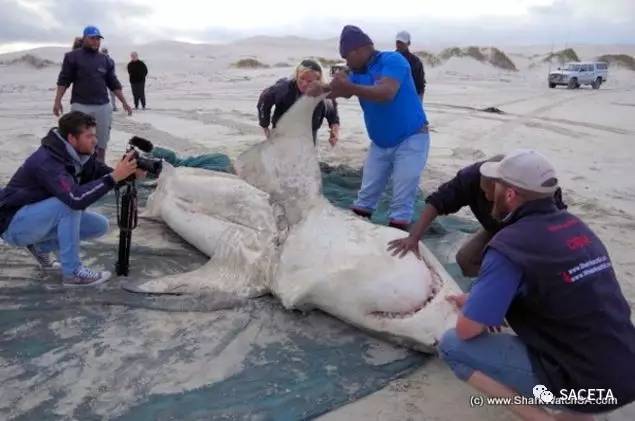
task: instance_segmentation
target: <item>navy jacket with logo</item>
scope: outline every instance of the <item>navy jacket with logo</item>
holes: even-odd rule
[[[94,155],[77,171],[75,164],[65,147],[63,139],[56,133],[56,129],[51,129],[42,142],[41,146],[30,156],[26,160],[13,176],[6,187],[0,190],[0,234],[6,230],[16,212],[23,206],[41,201],[52,197],[56,197],[71,208],[77,210],[83,210],[105,195],[115,184],[114,180],[110,175],[113,169],[96,160]]]
[[[65,54],[61,70],[58,78],[57,85],[68,87],[72,84],[71,103],[75,103],[87,105],[101,105],[109,103],[108,90],[114,91],[122,88],[121,84],[117,78],[115,71],[115,65],[112,59],[100,52],[87,48],[79,48]]]
[[[580,219],[564,210],[558,210],[550,198],[526,203],[511,215],[506,224],[493,238],[487,246],[496,250],[522,269],[522,284],[506,315],[508,323],[528,348],[532,364],[539,378],[556,397],[560,397],[560,390],[610,389],[617,400],[617,405],[580,405],[570,406],[576,411],[594,413],[610,410],[627,404],[635,400],[635,328],[631,320],[631,308],[622,293],[606,249],[598,237]]]

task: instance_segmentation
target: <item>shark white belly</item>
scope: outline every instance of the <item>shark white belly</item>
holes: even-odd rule
[[[456,312],[444,296],[459,291],[458,287],[432,254],[421,244],[423,262],[411,254],[402,259],[394,258],[386,251],[387,241],[404,236],[402,231],[372,224],[332,205],[321,195],[321,179],[316,153],[313,146],[310,120],[318,99],[302,97],[283,117],[271,138],[247,150],[235,162],[237,176],[196,169],[167,167],[160,177],[157,189],[149,198],[145,215],[161,219],[187,241],[209,256],[211,261],[195,271],[147,281],[136,286],[136,290],[155,293],[213,294],[220,292],[252,297],[271,292],[278,297],[286,308],[310,309],[317,308],[359,327],[424,351],[431,351],[443,332],[456,321]]]

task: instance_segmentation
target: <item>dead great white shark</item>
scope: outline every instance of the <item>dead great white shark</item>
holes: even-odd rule
[[[210,257],[210,261],[195,271],[146,281],[135,286],[136,291],[152,293],[212,294],[222,292],[250,298],[272,292],[285,307],[306,310],[317,308],[356,326],[423,351],[432,351],[443,332],[456,321],[456,311],[445,299],[446,295],[459,292],[457,285],[426,247],[420,243],[423,261],[410,254],[401,260],[392,256],[385,250],[389,241],[403,236],[403,231],[372,224],[330,204],[321,194],[321,177],[311,132],[311,117],[319,98],[302,97],[283,117],[269,140],[261,142],[240,155],[234,163],[237,176],[197,169],[166,167],[158,180],[157,188],[148,200],[145,216],[160,219],[187,241]]]

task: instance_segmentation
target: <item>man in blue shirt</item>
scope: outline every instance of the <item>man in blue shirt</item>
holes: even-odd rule
[[[352,71],[350,75],[337,73],[330,85],[331,98],[357,96],[361,105],[368,134],[372,142],[364,167],[362,185],[353,207],[355,214],[370,218],[389,180],[392,179],[392,197],[389,216],[391,226],[407,230],[413,215],[415,198],[421,174],[426,164],[430,142],[427,119],[420,99],[416,91],[408,61],[399,52],[380,52],[375,50],[371,39],[358,27],[348,25],[343,28],[340,39],[340,53]]]
[[[518,150],[508,154],[500,163],[488,162],[480,166],[481,175],[496,180],[492,215],[504,224],[487,245],[479,275],[469,293],[448,297],[460,311],[455,327],[444,334],[439,345],[440,354],[457,376],[490,396],[509,397],[520,395],[536,400],[535,404],[553,404],[566,410],[562,419],[591,419],[586,414],[602,413],[626,405],[635,400],[635,328],[631,321],[631,310],[621,291],[607,251],[601,241],[580,219],[555,205],[553,195],[558,186],[554,168],[542,155],[530,150]],[[610,389],[614,400],[598,401],[581,401],[561,400],[562,396],[570,396],[570,391],[598,391]],[[524,419],[550,419],[545,411],[533,405],[516,405],[509,408]],[[516,334],[497,332],[506,321]]]

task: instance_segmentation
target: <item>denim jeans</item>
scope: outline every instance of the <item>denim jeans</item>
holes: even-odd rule
[[[427,162],[430,140],[429,134],[421,132],[411,136],[395,147],[389,148],[382,148],[372,143],[363,170],[362,185],[353,207],[370,213],[374,211],[389,180],[392,175],[392,196],[389,213],[390,220],[394,221],[410,223],[414,212],[414,204],[421,174]]]
[[[32,245],[40,252],[50,252],[58,250],[59,258],[64,276],[70,276],[81,264],[79,256],[79,241],[100,237],[108,231],[109,225],[107,218],[101,215],[87,211],[73,210],[58,199],[53,197],[36,203],[24,206],[16,213],[2,237],[9,245],[21,247]]]
[[[491,334],[485,333],[475,338],[465,341],[458,338],[455,329],[449,329],[443,336],[439,345],[440,356],[449,366],[457,377],[464,381],[468,380],[475,371],[479,371],[491,378],[509,387],[520,394],[529,397],[534,397],[532,389],[535,385],[542,384],[533,370],[526,345],[516,335],[501,333]]]

